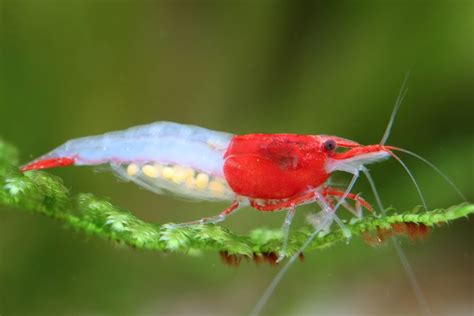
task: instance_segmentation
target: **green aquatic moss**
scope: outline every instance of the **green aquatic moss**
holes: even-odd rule
[[[185,227],[177,227],[169,224],[148,223],[139,219],[129,211],[114,205],[108,200],[86,193],[72,195],[63,184],[61,179],[46,172],[40,171],[19,172],[17,162],[17,150],[12,146],[0,140],[0,206],[24,210],[45,215],[55,219],[75,231],[115,241],[138,249],[193,254],[205,251],[215,251],[232,255],[251,257],[260,254],[276,253],[281,251],[283,235],[280,230],[258,228],[243,237],[221,226],[210,224]],[[400,230],[401,225],[413,224],[430,227],[462,218],[474,213],[474,204],[465,203],[445,209],[426,211],[416,208],[399,213],[389,209],[385,215],[370,214],[360,219],[353,219],[346,225],[353,237],[362,235],[367,237],[374,233],[377,238],[381,238],[396,227]],[[319,234],[307,248],[306,252],[347,240],[342,231],[334,225],[330,232]],[[289,238],[287,257],[296,253],[313,231],[309,225],[292,231]]]

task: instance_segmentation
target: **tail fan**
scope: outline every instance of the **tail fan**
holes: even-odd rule
[[[39,170],[52,168],[59,167],[64,167],[72,165],[76,162],[74,158],[66,157],[55,157],[57,158],[42,159],[34,161],[24,166],[19,169],[23,172],[33,170]]]

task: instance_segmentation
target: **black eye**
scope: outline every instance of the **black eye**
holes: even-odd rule
[[[323,145],[325,150],[328,151],[333,151],[335,150],[337,146],[335,141],[331,139],[330,139],[326,141],[325,141]]]

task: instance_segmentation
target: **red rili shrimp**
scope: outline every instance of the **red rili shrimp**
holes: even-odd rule
[[[236,135],[211,131],[200,127],[167,122],[159,122],[122,131],[72,140],[21,168],[26,171],[73,165],[99,165],[108,164],[121,177],[156,193],[169,192],[185,197],[204,200],[229,200],[232,204],[216,217],[204,218],[195,223],[215,223],[223,220],[241,205],[249,205],[258,210],[270,212],[280,210],[288,210],[292,214],[298,205],[314,202],[330,205],[328,199],[345,197],[353,200],[371,211],[371,206],[359,196],[330,187],[325,184],[333,172],[340,170],[357,175],[365,164],[386,159],[392,154],[389,147],[381,145],[373,145],[365,146],[340,137],[321,135],[273,134],[258,134]],[[339,153],[339,148],[348,150]]]
[[[304,204],[316,202],[331,216],[326,226],[330,224],[335,216],[331,206],[334,199],[350,199],[355,201],[360,215],[361,207],[372,210],[371,206],[358,195],[330,187],[326,183],[333,172],[342,171],[352,173],[355,179],[366,164],[386,159],[392,155],[392,148],[382,145],[363,145],[337,136],[284,134],[259,134],[233,135],[212,131],[199,127],[166,122],[159,122],[118,132],[72,140],[21,168],[26,171],[73,165],[100,165],[107,164],[122,178],[133,182],[151,191],[158,193],[168,192],[184,197],[202,200],[229,200],[230,206],[216,216],[202,219],[188,224],[216,223],[222,221],[240,207],[248,205],[260,211],[269,212],[287,210],[288,214],[284,227],[286,235],[297,206]]]
[[[451,184],[450,180],[428,161],[421,157],[404,149],[385,145],[396,113],[406,91],[403,86],[383,139],[379,144],[365,145],[341,137],[324,135],[275,134],[256,134],[236,135],[208,130],[200,127],[167,122],[158,122],[125,130],[71,140],[22,167],[22,171],[36,170],[74,165],[109,165],[118,176],[156,193],[168,193],[199,200],[229,201],[230,205],[218,215],[179,225],[188,225],[220,222],[241,207],[249,205],[259,211],[270,212],[286,210],[287,215],[283,225],[284,241],[277,262],[285,258],[289,229],[297,206],[316,202],[322,209],[320,219],[314,223],[315,231],[298,253],[293,256],[272,283],[254,310],[254,315],[258,313],[289,266],[320,231],[326,229],[335,221],[343,230],[349,239],[350,233],[336,215],[336,211],[341,205],[360,217],[364,208],[372,212],[372,206],[361,197],[351,191],[361,172],[366,175],[374,190],[379,209],[383,208],[367,169],[366,165],[393,157],[403,166],[415,184],[425,207],[426,203],[414,178],[406,166],[393,151],[399,151],[413,155],[431,166]],[[352,179],[344,191],[327,185],[331,175],[339,170],[352,175]],[[346,199],[354,201],[356,208],[348,206]]]

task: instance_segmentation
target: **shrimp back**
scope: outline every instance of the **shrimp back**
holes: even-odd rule
[[[83,166],[109,165],[116,174],[122,179],[133,182],[155,193],[169,192],[186,198],[212,200],[234,200],[234,193],[229,189],[223,173],[224,154],[233,135],[226,133],[213,131],[200,127],[169,122],[157,122],[147,125],[134,127],[121,131],[110,132],[106,134],[75,139],[69,141],[23,167],[23,171],[42,169],[72,165]]]

